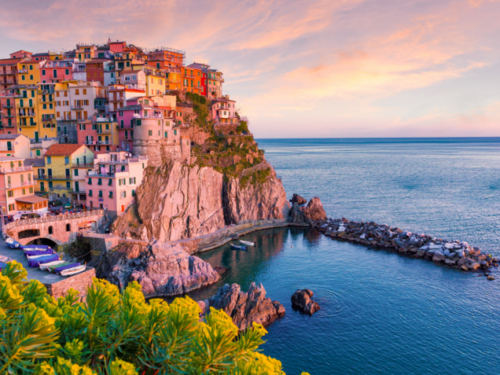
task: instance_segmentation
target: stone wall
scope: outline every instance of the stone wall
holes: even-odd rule
[[[80,298],[83,301],[86,297],[88,288],[92,283],[93,278],[96,277],[95,269],[91,268],[79,274],[65,278],[65,279],[55,283],[49,284],[43,284],[47,289],[48,294],[52,296],[57,299],[58,298],[66,295],[69,289],[71,288],[79,292]]]
[[[76,124],[76,120],[58,120],[57,123],[57,135],[60,143],[70,143],[74,144],[78,143],[77,134]]]
[[[236,130],[239,124],[216,124],[214,128],[216,132],[220,135],[230,135],[231,133],[236,134]]]

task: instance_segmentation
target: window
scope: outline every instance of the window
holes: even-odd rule
[[[45,76],[46,75],[46,71],[44,70],[42,70],[42,75]]]
[[[33,70],[33,65],[29,65],[29,69],[32,70]]]
[[[132,197],[135,197],[136,196],[135,191],[136,190],[132,190]]]
[[[49,226],[48,231],[49,236],[50,235],[53,234],[53,227],[51,226]]]
[[[88,185],[92,185],[92,180],[89,176],[88,181]]]
[[[51,164],[51,157],[49,157],[51,156],[47,157],[47,164]]]
[[[101,198],[103,197],[103,193],[102,190],[99,190],[99,192],[98,197]]]
[[[113,184],[112,185],[113,180],[111,179],[109,179],[108,184],[108,186],[112,186]]]
[[[74,176],[78,176],[78,169],[74,169]]]
[[[152,136],[152,130],[149,130],[148,133],[149,136]]]
[[[49,181],[48,184],[48,186],[50,189],[53,188],[53,181]]]
[[[65,72],[66,75],[69,75],[69,69],[66,69]]]
[[[66,188],[69,189],[71,188],[71,184],[70,181],[66,181]]]
[[[142,125],[141,120],[142,119],[137,119],[136,122],[136,126],[141,126]]]
[[[113,198],[113,193],[111,190],[109,193],[109,198]]]
[[[83,91],[83,95],[86,95],[87,93],[86,89],[81,90]]]
[[[169,132],[165,131],[165,138],[168,138],[168,133]]]
[[[89,190],[88,195],[90,197],[94,196],[92,194],[92,190]]]
[[[178,135],[177,134],[177,129],[174,129],[174,136]]]
[[[26,194],[25,189],[24,187],[22,190],[22,195],[24,196]]]
[[[102,178],[98,178],[98,182],[97,185],[102,185]]]
[[[131,185],[133,183],[133,179],[131,178],[129,178],[129,184]]]
[[[13,190],[9,190],[8,193],[8,197],[13,197],[14,195],[14,191]]]
[[[71,226],[68,222],[68,224],[66,224],[66,231],[69,232],[71,231]]]
[[[29,189],[29,193],[32,194],[33,194],[33,187],[30,187]]]

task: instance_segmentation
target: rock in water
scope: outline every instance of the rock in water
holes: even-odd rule
[[[146,298],[171,296],[180,295],[213,283],[220,279],[219,273],[213,269],[211,265],[195,256],[191,256],[178,245],[174,246],[163,244],[151,246],[146,246],[131,242],[123,242],[117,249],[102,256],[95,268],[98,277],[104,278],[123,289],[132,281],[136,281],[142,286],[142,290]]]
[[[302,312],[311,315],[320,309],[320,305],[316,302],[311,300],[313,293],[310,289],[304,289],[302,290],[298,290],[293,294],[291,298],[292,306],[296,308]]]
[[[314,221],[326,220],[327,216],[322,204],[320,198],[314,196],[309,202],[306,207],[299,207],[298,202],[294,203],[289,213],[289,221],[295,224],[302,224],[311,225]]]
[[[299,195],[297,194],[293,194],[293,196],[291,200],[290,201],[293,205],[293,203],[297,203],[298,205],[302,205],[308,202],[307,201],[307,200]]]
[[[241,287],[237,284],[226,284],[219,289],[218,293],[209,299],[210,307],[224,310],[232,319],[234,323],[241,330],[251,327],[253,322],[264,325],[268,325],[285,314],[285,309],[282,304],[277,301],[271,301],[271,299],[266,297],[266,292],[261,283],[257,286],[255,282],[252,282],[247,293],[241,291]]]

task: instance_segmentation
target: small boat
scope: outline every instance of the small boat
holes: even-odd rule
[[[240,240],[239,242],[244,245],[249,246],[255,246],[255,243],[250,241]]]
[[[51,250],[53,249],[49,246],[45,245],[25,245],[27,246],[22,246],[23,251],[44,251]]]
[[[18,242],[9,237],[5,240],[5,241],[9,247],[9,248],[13,249],[22,247],[20,246],[22,245]]]
[[[231,243],[231,245],[230,245],[232,249],[242,250],[246,251],[246,247],[244,246],[236,245]]]
[[[69,266],[73,264],[65,261],[60,262],[62,263],[57,263],[53,262],[53,264],[47,266],[46,269],[50,272],[55,272],[55,269],[60,267]]]
[[[62,276],[69,276],[74,275],[81,272],[85,271],[86,267],[86,265],[81,265],[79,266],[61,271],[60,274]]]
[[[53,254],[40,254],[38,255],[26,255],[26,257],[28,260],[32,260],[37,259],[43,257],[51,256]]]
[[[49,267],[52,266],[58,266],[65,262],[66,261],[59,260],[58,261],[48,262],[49,263],[40,264],[40,269],[43,270],[49,270]]]

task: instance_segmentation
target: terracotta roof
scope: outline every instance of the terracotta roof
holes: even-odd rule
[[[33,54],[31,52],[23,50],[20,50],[16,51],[10,54],[14,54],[18,52],[25,52],[31,54]]]
[[[67,156],[71,155],[79,149],[79,148],[84,147],[83,145],[73,144],[52,144],[48,149],[44,155],[45,156]]]
[[[16,59],[0,59],[0,65],[5,64],[14,64],[22,60],[23,59],[18,58]]]
[[[19,198],[14,199],[18,202],[29,203],[33,204],[42,202],[47,200],[48,199],[44,198],[34,195],[33,195],[25,197]]]

